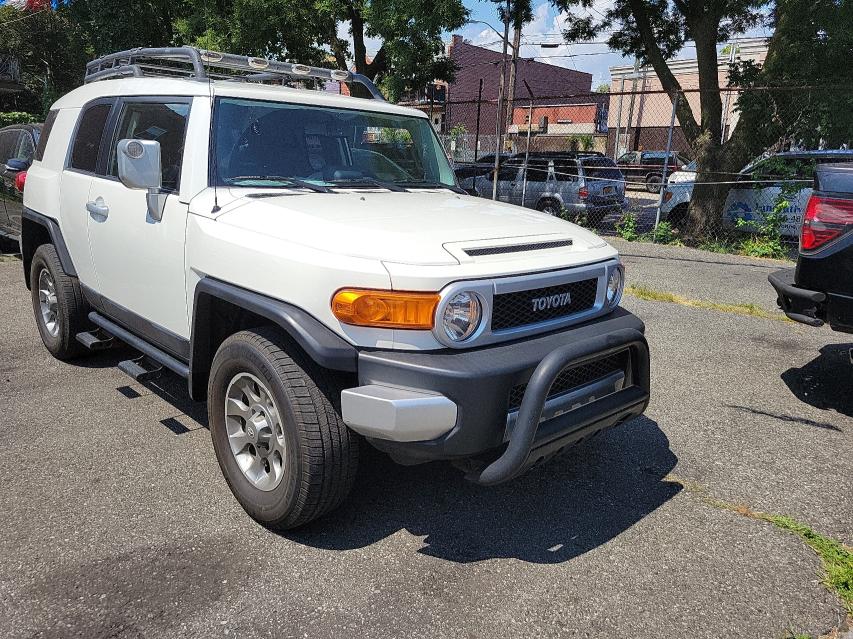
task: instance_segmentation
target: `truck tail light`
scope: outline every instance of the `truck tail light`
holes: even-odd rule
[[[665,191],[663,198],[664,202],[668,202],[672,199],[673,195],[674,194],[670,191]]]
[[[814,251],[847,232],[853,228],[853,201],[812,195],[809,200],[805,211],[801,235],[800,246],[801,251]]]
[[[589,195],[589,191],[587,187],[581,187],[578,192],[579,198],[583,200],[587,199]]]
[[[23,193],[26,179],[26,171],[21,171],[15,176],[14,183],[15,188],[19,193]]]
[[[437,293],[404,292],[383,290],[361,289],[341,289],[332,297],[331,308],[334,315],[341,323],[370,327],[430,330],[434,327],[435,310],[440,298]]]

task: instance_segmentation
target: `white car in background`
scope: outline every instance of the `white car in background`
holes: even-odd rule
[[[792,185],[801,186],[793,195],[784,212],[787,219],[781,228],[782,236],[797,237],[802,223],[803,212],[812,190],[812,182],[815,165],[830,162],[853,162],[853,151],[846,150],[782,152],[750,163],[734,179],[744,185],[736,185],[730,190],[723,208],[723,222],[733,227],[738,219],[760,221],[766,214],[772,212],[782,192],[784,180],[789,180]],[[677,226],[685,220],[696,176],[696,164],[694,160],[669,178],[664,194],[660,217]],[[780,174],[780,161],[785,164],[783,180]]]

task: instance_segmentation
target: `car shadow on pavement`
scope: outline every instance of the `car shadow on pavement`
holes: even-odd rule
[[[597,547],[622,533],[678,493],[682,486],[664,479],[678,461],[657,423],[643,416],[583,443],[555,459],[504,485],[484,488],[470,483],[451,464],[437,462],[415,467],[400,467],[378,452],[364,450],[360,475],[348,501],[337,511],[307,527],[283,534],[289,539],[316,548],[343,550],[362,548],[381,541],[404,529],[414,536],[424,536],[424,545],[418,552],[461,564],[495,558],[511,558],[542,564],[564,562]]]
[[[800,401],[822,410],[832,410],[849,417],[853,417],[853,390],[850,385],[853,378],[853,365],[850,360],[851,343],[825,345],[820,350],[820,355],[802,367],[789,369],[782,374],[781,378],[792,392]]]

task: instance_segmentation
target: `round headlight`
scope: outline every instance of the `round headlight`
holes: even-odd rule
[[[606,302],[608,306],[614,306],[620,301],[622,289],[624,283],[623,270],[620,266],[612,270],[609,277],[606,295]]]
[[[445,306],[442,319],[443,330],[449,339],[456,342],[464,340],[471,336],[479,326],[482,313],[479,299],[474,293],[466,292],[460,292],[452,297]]]

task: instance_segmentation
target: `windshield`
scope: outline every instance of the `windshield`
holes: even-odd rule
[[[218,98],[215,109],[214,135],[215,155],[211,181],[218,186],[292,187],[300,184],[392,187],[426,185],[455,186],[455,177],[436,135],[427,119],[402,115],[307,105],[232,98]]]

